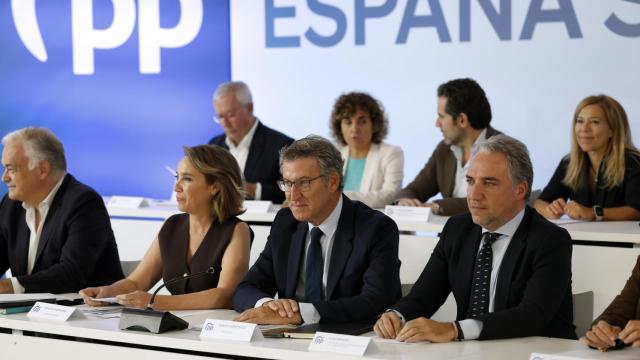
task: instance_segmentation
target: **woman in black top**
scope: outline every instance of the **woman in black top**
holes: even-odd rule
[[[578,105],[574,115],[571,148],[571,152],[561,161],[552,178],[535,203],[535,207],[541,214],[550,219],[556,219],[565,214],[574,219],[585,220],[640,220],[640,154],[633,145],[627,116],[622,106],[614,99],[605,95],[595,95],[583,99]]]
[[[185,213],[172,216],[166,220],[161,230],[138,266],[128,277],[108,286],[87,288],[79,292],[88,305],[104,305],[93,298],[117,297],[118,303],[127,306],[145,308],[149,302],[151,295],[147,291],[162,278],[165,282],[185,274],[200,273],[213,266],[217,273],[166,285],[172,295],[155,297],[153,309],[164,310],[224,308],[231,308],[231,299],[237,285],[247,272],[252,234],[247,224],[236,218],[242,211],[243,198],[241,173],[236,161],[228,151],[215,145],[202,145],[184,148],[185,155],[178,164],[175,187],[178,209]]]

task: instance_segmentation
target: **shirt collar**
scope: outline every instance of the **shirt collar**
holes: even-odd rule
[[[327,218],[318,226],[323,233],[327,238],[331,238],[335,232],[337,228],[341,213],[343,202],[342,196],[340,196],[339,200],[336,206]],[[309,229],[309,233],[314,226],[314,225],[308,222]]]
[[[515,234],[516,231],[524,217],[525,207],[522,208],[513,218],[499,228],[494,231],[491,231],[483,227],[482,229],[482,233],[488,232],[492,232],[497,233],[511,237]]]
[[[257,128],[259,121],[260,120],[256,117],[253,125],[249,131],[238,144],[237,146],[233,144],[233,142],[228,138],[230,137],[225,137],[225,142],[229,149],[244,148],[249,148]]]
[[[43,207],[49,208],[57,192],[60,187],[66,176],[66,174],[63,174],[59,180],[49,193],[37,206],[38,209],[41,209]],[[30,206],[23,202],[22,207],[26,210],[32,209],[34,208]]]
[[[451,144],[450,147],[451,150],[458,161],[460,163],[463,155],[463,150],[461,146],[453,144]],[[472,147],[472,153],[478,145],[482,142],[486,141],[486,133],[487,129],[486,128],[481,131],[481,132],[475,141]],[[467,164],[469,163],[468,161]]]

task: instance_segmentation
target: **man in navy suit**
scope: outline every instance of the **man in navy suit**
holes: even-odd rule
[[[374,322],[377,315],[399,298],[400,293],[398,248],[399,234],[396,224],[384,214],[356,201],[352,201],[342,194],[342,160],[340,152],[328,141],[318,136],[310,136],[296,141],[282,151],[280,158],[283,180],[278,183],[286,195],[290,207],[279,211],[274,220],[267,243],[261,255],[237,288],[233,298],[234,308],[241,313],[235,320],[263,324],[293,324],[325,322]]]
[[[446,224],[438,242],[425,268],[409,294],[381,316],[373,329],[379,336],[409,342],[423,341],[440,342],[469,339],[492,339],[531,336],[544,336],[576,339],[573,321],[571,283],[571,263],[572,243],[567,231],[553,224],[526,205],[533,177],[533,172],[527,149],[521,142],[503,135],[496,135],[479,145],[472,158],[466,178],[468,183],[467,197],[470,213],[451,217]],[[457,306],[456,322],[438,322],[430,319],[451,292],[454,296]]]
[[[247,85],[242,82],[230,82],[219,85],[213,96],[214,107],[216,114],[215,119],[223,129],[224,133],[211,139],[209,143],[224,147],[229,150],[239,164],[244,176],[244,188],[248,199],[263,200],[269,200],[275,203],[282,203],[284,195],[277,187],[276,182],[279,178],[278,153],[282,147],[289,145],[294,140],[287,136],[262,124],[253,114],[253,105],[251,93]]]
[[[11,268],[12,278],[0,280],[0,293],[57,293],[76,292],[88,286],[98,286],[108,284],[123,278],[117,248],[107,212],[102,199],[94,190],[82,184],[66,172],[66,161],[62,144],[50,130],[42,128],[24,128],[6,135],[3,139],[2,163],[4,167],[2,179],[9,190],[0,203],[0,274]]]

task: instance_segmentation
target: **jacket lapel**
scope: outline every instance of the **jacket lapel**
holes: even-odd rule
[[[58,222],[54,220],[60,210],[65,193],[69,183],[73,178],[71,175],[67,174],[56,194],[52,202],[45,219],[42,219],[44,222],[37,249],[36,256],[34,262],[34,272],[37,267],[39,259],[43,251],[51,237],[54,230],[53,228]]]
[[[517,264],[518,264],[521,254],[525,247],[527,235],[531,218],[531,211],[529,207],[526,207],[524,217],[513,236],[506,251],[501,264],[498,276],[495,296],[494,301],[494,311],[498,311],[503,309],[506,307],[511,284]]]
[[[258,124],[252,140],[250,146],[244,171],[245,179],[253,179],[258,178],[256,172],[260,169],[262,169],[258,167],[259,156],[263,153],[264,149],[265,136],[264,131],[264,126],[260,122],[256,117]]]
[[[373,165],[378,163],[380,144],[372,144],[365,160],[365,166],[364,166],[360,189],[361,192],[367,192],[371,190],[373,180],[375,175],[373,172],[375,167],[377,167]],[[382,169],[379,170],[382,171]]]
[[[470,226],[460,233],[463,237],[469,236],[470,241],[461,241],[461,255],[460,262],[462,271],[459,275],[460,281],[457,286],[460,286],[461,291],[460,308],[464,309],[463,317],[465,316],[468,308],[475,262],[481,241],[482,230],[480,226],[476,225],[471,222]]]
[[[15,270],[15,274],[13,276],[23,275],[27,274],[28,258],[28,251],[30,239],[30,232],[25,220],[25,209],[21,213],[21,220],[20,225],[17,230],[16,239],[16,257],[12,260],[15,260],[15,268],[11,271]]]
[[[353,218],[354,215],[352,202],[343,194],[343,205],[334,238],[331,252],[326,291],[326,299],[331,300],[333,293],[342,274],[345,266],[351,254],[353,237],[354,237]]]
[[[298,278],[300,271],[300,267],[301,259],[304,254],[304,247],[307,233],[308,233],[308,222],[300,222],[297,227],[297,228],[292,237],[288,257],[287,277],[284,298],[295,298],[296,288]]]

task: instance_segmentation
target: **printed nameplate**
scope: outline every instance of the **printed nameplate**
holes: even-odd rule
[[[321,332],[317,331],[308,348],[309,351],[326,352],[345,354],[350,355],[363,356],[365,353],[371,341],[371,337],[364,337],[338,334]]]
[[[131,209],[136,209],[145,205],[144,197],[120,196],[111,196],[107,205],[107,206],[112,207]]]
[[[246,200],[243,202],[243,206],[247,213],[268,213],[272,202],[270,201],[247,200]]]
[[[46,320],[60,322],[64,322],[73,318],[79,319],[85,317],[79,309],[75,307],[65,306],[41,302],[36,302],[27,315],[29,318],[41,320]]]
[[[263,337],[261,332],[257,325],[247,323],[223,320],[207,319],[202,326],[200,337],[201,339],[232,340],[245,342],[249,342],[262,339]]]
[[[399,206],[395,206],[387,205],[384,212],[386,215],[394,219],[404,221],[413,221],[428,222],[431,212],[431,207],[419,207]]]

